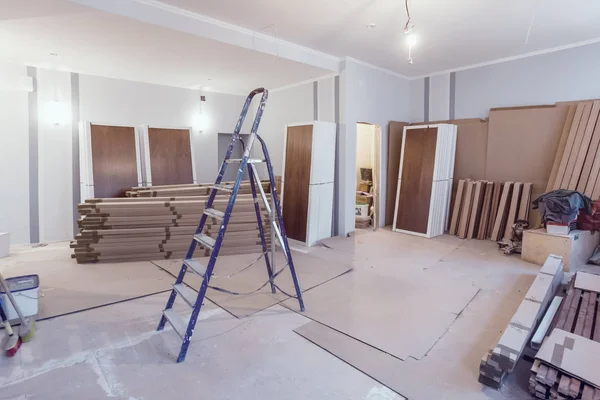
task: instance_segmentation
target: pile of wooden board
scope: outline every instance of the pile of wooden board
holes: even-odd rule
[[[543,316],[547,307],[561,283],[564,275],[562,258],[555,255],[550,255],[536,277],[521,304],[513,316],[509,324],[498,341],[481,360],[479,381],[491,387],[499,387],[507,373],[512,372],[524,349],[531,337],[538,323]]]
[[[453,210],[449,229],[449,233],[464,238],[490,239],[496,241],[504,239],[510,240],[512,234],[512,227],[516,220],[528,220],[531,202],[532,183],[508,182],[503,183],[484,181],[460,180],[452,206]]]
[[[566,121],[563,128],[554,162],[546,190],[567,189],[576,190],[594,199],[600,198],[600,125],[600,100],[594,101],[575,102],[569,105]]]
[[[175,197],[154,197],[163,195],[167,192],[172,194],[182,186],[158,187],[135,189],[130,192],[133,197],[123,198],[90,199],[78,206],[80,231],[70,245],[74,250],[73,256],[79,263],[109,261],[125,261],[179,258],[183,258],[190,245],[193,236],[204,211],[211,184],[182,187],[189,194]],[[253,198],[250,192],[249,183],[244,183],[240,189],[220,254],[261,253],[262,249]],[[222,220],[210,216],[203,232],[212,237],[216,237]],[[215,200],[212,209],[224,212],[229,198],[229,193],[220,191]],[[268,245],[270,245],[270,231],[267,212],[262,200],[259,204]],[[270,186],[268,182],[262,182],[265,192],[270,193]],[[199,195],[189,195],[193,192]]]
[[[549,336],[542,345],[531,370],[531,376],[529,382],[530,393],[538,398],[549,399],[574,399],[593,400],[600,399],[600,374],[595,366],[600,356],[600,324],[598,318],[600,311],[600,304],[598,300],[600,289],[600,276],[578,272],[572,280],[565,299],[553,323],[554,327]],[[587,359],[591,364],[585,364]]]

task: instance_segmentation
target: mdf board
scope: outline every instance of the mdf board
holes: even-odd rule
[[[560,164],[567,142],[569,135],[570,130],[573,123],[574,117],[577,106],[578,105],[574,104],[569,105],[565,121],[557,149],[555,158],[546,189],[546,192],[553,190],[554,185],[558,172]]]
[[[523,236],[521,259],[524,261],[539,265],[542,265],[550,254],[555,254],[562,257],[566,272],[573,272],[585,265],[593,253],[594,249],[600,244],[600,233],[596,232],[576,230],[572,231],[567,235],[555,235],[547,233],[545,228],[529,230],[524,231]]]
[[[504,239],[509,240],[512,238],[512,227],[516,220],[518,215],[522,191],[523,187],[523,183],[516,182],[513,186],[513,190],[505,228],[504,233]]]
[[[390,225],[393,223],[394,213],[394,209],[398,180],[398,176],[400,157],[402,145],[403,128],[408,125],[408,123],[395,121],[390,121],[388,125],[388,149],[387,172],[387,183],[385,221],[385,225]]]
[[[553,165],[568,111],[568,106],[559,106],[519,108],[515,109],[495,109],[490,111],[489,118],[486,170],[486,179],[492,181],[508,181],[529,182],[533,183],[533,194],[534,198],[545,192]],[[530,219],[535,214],[531,212]]]
[[[457,235],[461,238],[466,238],[470,222],[472,206],[475,188],[475,182],[471,181],[466,181],[466,187],[464,197],[462,201],[462,205],[460,217],[457,231]]]
[[[556,176],[553,184],[550,190],[556,190],[561,188],[565,177],[566,168],[569,161],[579,126],[580,125],[585,106],[584,102],[577,104],[571,125],[569,126],[569,130],[564,149],[561,154]]]
[[[591,167],[589,162],[586,166],[586,171],[584,171],[584,164],[586,164],[586,157],[591,149],[591,144],[600,111],[600,101],[595,101],[592,105],[591,112],[584,131],[581,144],[577,156],[570,182],[568,188],[572,190],[579,188],[585,188]],[[592,157],[589,159],[593,159],[595,155],[595,148]],[[579,185],[580,180],[583,182]]]
[[[138,185],[138,169],[136,137],[135,127],[99,125],[91,124],[90,130],[91,157],[93,176],[93,196],[98,198],[111,197],[123,197],[128,189]]]
[[[401,230],[427,234],[432,187],[437,138],[438,133],[436,128],[405,129],[403,156],[401,168],[402,172],[399,193],[400,202],[398,209],[395,228]]]
[[[504,232],[505,226],[508,216],[512,192],[513,182],[505,182],[502,187],[502,190],[498,208],[494,222],[494,225],[491,236],[491,240],[495,241],[499,240]]]
[[[311,167],[311,159],[313,135],[313,125],[302,125],[300,126],[289,126],[287,130],[285,156],[285,164],[286,166],[284,175],[283,216],[287,236],[298,241],[305,242],[307,238],[307,227],[308,213],[309,191]]]
[[[189,129],[172,129],[156,128],[148,127],[148,151],[151,174],[150,185],[166,185],[194,183],[193,163]]]
[[[500,182],[494,182],[493,187],[494,185],[493,192],[492,202],[486,235],[486,239],[490,239],[491,237],[495,222],[500,201],[503,184]]]
[[[483,197],[484,192],[483,188],[483,182],[477,181],[475,184],[475,188],[471,210],[471,214],[470,218],[467,238],[471,239],[477,236],[476,230],[478,229],[480,220]]]
[[[593,194],[595,183],[600,173],[600,116],[599,119],[596,123],[592,139],[585,162],[580,181],[577,190],[591,197]]]
[[[576,166],[579,156],[579,151],[583,142],[587,125],[591,114],[592,106],[591,102],[584,105],[582,116],[576,132],[568,161],[566,167],[564,176],[561,184],[561,188],[567,189],[571,188],[572,180],[574,178],[578,178],[578,174],[576,171]]]
[[[481,240],[486,238],[488,224],[490,216],[490,211],[492,206],[494,183],[492,182],[485,182],[485,189],[484,200],[482,209],[481,214],[481,218],[477,238]]]
[[[451,222],[449,230],[449,234],[453,235],[457,234],[457,230],[461,212],[461,208],[463,203],[463,199],[465,195],[466,180],[460,180],[458,184],[457,190],[454,202],[453,207]]]

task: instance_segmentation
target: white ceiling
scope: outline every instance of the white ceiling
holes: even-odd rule
[[[217,0],[160,0],[165,3],[256,31],[271,24],[276,24],[279,38],[340,57],[350,56],[408,76],[418,76],[548,49],[600,38],[600,0],[410,0],[410,7],[415,34],[418,42],[413,51],[414,65],[407,64],[407,47],[403,33],[406,17],[403,0]],[[535,10],[535,16],[528,43],[524,41]],[[370,22],[378,25],[373,29],[365,28]],[[270,28],[262,32],[272,35],[274,31]]]
[[[229,93],[245,94],[256,87],[275,88],[325,75],[331,71],[280,58],[269,56],[259,52],[192,35],[81,6],[65,0],[0,0],[0,59],[48,68],[71,70],[77,72],[179,87],[192,87]]]

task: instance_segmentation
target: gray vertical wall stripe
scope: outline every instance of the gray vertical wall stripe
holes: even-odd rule
[[[318,120],[318,81],[314,81],[316,82],[313,82],[313,105],[314,109],[313,110],[313,120]]]
[[[429,117],[430,95],[430,78],[426,77],[424,80],[424,122],[429,122]]]
[[[75,73],[71,73],[70,77],[71,89],[71,112],[72,118],[71,122],[72,126],[72,166],[73,202],[73,229],[74,235],[78,230],[77,221],[78,217],[77,206],[80,201],[80,170],[79,147],[79,131],[80,109],[79,78],[79,74]]]
[[[451,120],[455,119],[455,111],[456,89],[456,74],[457,73],[454,72],[450,73],[449,90],[449,119]]]
[[[33,90],[28,93],[29,129],[29,206],[30,228],[30,243],[39,243],[40,239],[39,224],[39,179],[38,146],[38,115],[37,68],[27,66],[27,76],[32,78],[33,84]]]
[[[340,130],[340,88],[339,75],[334,77],[334,120],[336,124],[336,136],[335,155],[339,154]],[[338,219],[339,187],[339,160],[335,162],[334,179],[334,192],[332,229],[332,235],[335,236],[339,234],[338,225],[339,217]]]

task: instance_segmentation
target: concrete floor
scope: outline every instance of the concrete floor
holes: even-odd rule
[[[143,400],[181,398],[224,399],[339,399],[392,400],[402,397],[292,331],[310,321],[305,317],[278,305],[243,319],[237,319],[210,302],[203,309],[185,364],[174,363],[181,342],[173,331],[155,332],[156,324],[166,301],[166,293],[152,296],[39,322],[34,341],[24,344],[15,358],[0,358],[0,399],[105,399]],[[375,274],[399,280],[416,270],[423,279],[445,279],[450,286],[455,282],[468,283],[480,289],[427,355],[419,360],[398,361],[397,374],[399,392],[411,399],[526,399],[527,362],[518,367],[524,372],[510,378],[502,391],[490,390],[477,382],[479,360],[504,329],[540,267],[521,262],[517,256],[507,257],[498,252],[494,243],[487,241],[464,241],[448,235],[429,240],[381,230],[357,235],[350,246],[345,240],[333,249],[317,249],[311,253],[322,258],[325,266],[328,258],[354,263],[357,274]],[[336,285],[346,284],[353,272],[325,284],[335,293]],[[391,329],[395,324],[383,324],[372,329]],[[349,304],[360,302],[361,298],[349,299]],[[355,296],[370,296],[364,292]]]

